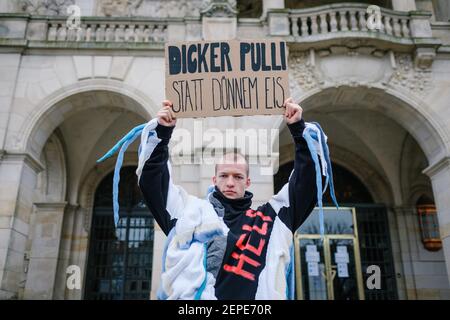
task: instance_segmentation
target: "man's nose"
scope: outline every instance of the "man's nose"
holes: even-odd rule
[[[234,186],[234,181],[233,177],[229,177],[227,180],[227,186],[230,186],[228,187]]]

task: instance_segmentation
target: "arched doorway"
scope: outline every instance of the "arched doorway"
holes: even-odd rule
[[[92,213],[94,206],[94,198],[99,176],[103,177],[113,166],[114,158],[100,164],[95,163],[103,154],[132,128],[147,121],[154,105],[148,98],[143,98],[139,91],[132,92],[126,87],[117,87],[114,81],[93,79],[66,88],[45,98],[28,116],[21,127],[20,134],[17,138],[21,146],[37,159],[41,159],[42,150],[48,147],[49,137],[54,137],[58,139],[63,156],[64,169],[51,179],[51,185],[55,186],[55,178],[64,176],[64,180],[60,181],[64,188],[64,201],[70,203],[64,213],[57,215],[61,228],[61,234],[58,246],[54,248],[60,252],[57,258],[57,271],[52,276],[55,280],[55,284],[46,284],[54,293],[56,298],[77,300],[87,296],[88,290],[84,286],[82,290],[68,290],[64,276],[69,265],[80,266],[83,283],[90,284],[86,279],[89,242],[91,232]],[[133,144],[124,155],[125,163],[132,165],[137,163],[137,144]],[[42,162],[56,164],[53,156],[50,160]],[[52,200],[36,196],[34,197],[43,201]],[[50,147],[48,151],[53,154],[54,148]],[[46,167],[43,176],[49,175]],[[28,281],[30,287],[34,281]],[[48,273],[52,271],[43,270]]]
[[[361,260],[361,264],[364,280],[369,276],[364,273],[369,265],[375,265],[380,267],[381,275],[381,289],[371,290],[365,286],[365,299],[370,300],[389,300],[398,299],[396,280],[388,220],[386,207],[381,204],[375,204],[372,196],[368,190],[358,177],[345,168],[333,162],[333,173],[336,195],[339,205],[343,207],[355,207],[356,212]],[[294,165],[293,160],[280,166],[278,171],[274,178],[274,191],[276,194],[287,181]],[[324,206],[333,206],[328,190],[324,197]]]
[[[18,186],[37,186],[33,188],[26,187],[26,191],[17,193],[24,200],[28,211],[25,221],[29,221],[30,230],[40,230],[50,222],[46,215],[49,210],[53,213],[54,232],[51,237],[40,232],[23,232],[29,239],[25,248],[31,252],[29,261],[24,260],[27,266],[24,294],[25,298],[81,299],[87,290],[70,290],[66,284],[66,271],[69,266],[75,265],[80,267],[83,283],[85,282],[91,217],[93,208],[95,188],[99,180],[94,178],[113,166],[114,158],[100,165],[95,162],[111,146],[132,128],[147,121],[155,105],[151,100],[136,89],[131,90],[122,84],[118,85],[114,80],[100,79],[93,79],[75,83],[35,101],[17,124],[18,128],[10,139],[8,150],[17,150],[31,160],[32,165],[27,165],[27,174],[17,171],[22,180]],[[130,164],[137,163],[137,144],[133,144],[123,158]],[[34,216],[42,218],[34,220]],[[47,250],[47,246],[53,249]]]
[[[154,219],[145,205],[138,186],[135,171],[137,167],[124,167],[121,171],[121,178],[119,188],[120,219],[116,230],[114,226],[112,204],[112,188],[113,172],[103,179],[96,190],[89,247],[89,251],[85,290],[85,299],[100,300],[121,300],[126,299],[141,300],[148,300],[150,296],[152,267],[154,227]]]

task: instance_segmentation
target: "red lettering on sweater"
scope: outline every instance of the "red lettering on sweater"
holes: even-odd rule
[[[254,281],[255,279],[255,275],[243,269],[245,263],[247,263],[255,267],[259,267],[260,263],[248,257],[244,254],[238,254],[234,252],[233,251],[232,256],[232,257],[237,260],[238,260],[237,266],[232,266],[225,264],[224,266],[224,270],[228,272],[232,272],[245,278]]]
[[[242,234],[236,243],[236,247],[238,247],[241,251],[248,250],[252,252],[258,256],[260,256],[265,244],[265,240],[261,238],[257,249],[256,247],[255,247],[250,244],[250,239],[249,237],[248,241],[244,244],[245,237],[246,239],[247,234]]]
[[[255,219],[259,217],[263,222],[261,226],[255,224],[256,221],[253,221],[253,225],[245,224],[242,227],[242,231],[248,231],[240,235],[235,245],[236,248],[243,252],[238,254],[235,250],[231,255],[232,258],[237,260],[237,265],[233,266],[228,264],[223,265],[225,271],[234,273],[247,279],[253,281],[255,280],[255,274],[243,269],[248,264],[254,267],[258,267],[262,264],[248,256],[248,252],[259,258],[261,255],[266,243],[269,225],[268,223],[273,221],[271,217],[263,214],[262,212],[248,209],[245,214],[249,217]],[[259,239],[258,247],[256,247],[250,243],[253,234]],[[257,232],[252,234],[252,231],[256,231]]]
[[[263,221],[272,221],[272,218],[269,216],[264,215],[263,213],[259,211],[255,211],[251,209],[250,209],[246,211],[246,216],[248,216],[254,218],[257,216],[261,217]]]

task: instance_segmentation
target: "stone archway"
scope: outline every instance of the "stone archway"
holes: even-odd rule
[[[449,154],[449,147],[445,142],[449,140],[445,129],[440,125],[438,115],[434,114],[431,110],[424,102],[417,99],[412,95],[407,96],[399,91],[375,85],[371,87],[357,86],[338,86],[319,88],[311,90],[304,94],[295,91],[293,94],[294,100],[299,101],[305,112],[310,112],[319,108],[323,111],[328,111],[340,107],[344,107],[348,110],[355,110],[360,109],[365,110],[369,110],[381,113],[397,122],[403,128],[416,140],[426,156],[430,166]]]
[[[147,120],[151,118],[157,112],[158,104],[149,96],[137,89],[123,83],[109,79],[89,79],[66,86],[55,91],[44,98],[26,114],[25,118],[17,124],[17,129],[9,132],[6,141],[6,149],[11,151],[29,154],[34,159],[39,159],[39,155],[43,145],[56,127],[66,119],[78,111],[93,107],[99,100],[97,97],[91,98],[92,92],[98,92],[107,93],[110,97],[103,101],[137,114]],[[81,105],[77,104],[73,97],[82,97],[86,97]]]
[[[404,281],[400,276],[412,267],[413,257],[410,252],[415,249],[417,237],[410,235],[415,229],[413,208],[407,207],[418,192],[422,193],[430,184],[417,180],[414,186],[405,192],[404,181],[405,172],[401,172],[399,165],[403,166],[408,157],[402,157],[405,141],[412,140],[423,155],[425,173],[432,178],[433,190],[437,205],[441,230],[445,229],[441,238],[448,238],[449,230],[448,196],[443,195],[448,188],[448,168],[448,149],[446,129],[440,124],[440,120],[430,107],[423,103],[413,95],[407,96],[393,89],[379,86],[370,88],[356,85],[313,89],[305,94],[297,92],[296,99],[303,106],[305,119],[319,121],[329,136],[332,160],[334,154],[338,155],[342,149],[352,150],[363,160],[371,165],[385,183],[386,188],[382,200],[389,205],[388,210],[392,238],[395,255],[399,257],[395,263],[399,278],[398,283],[401,297],[414,298],[415,286],[414,275],[405,275]],[[445,263],[450,271],[450,252],[447,251]],[[375,182],[370,173],[366,172],[364,180]],[[379,190],[383,190],[382,183],[378,184]],[[406,236],[407,241],[399,241]],[[405,146],[409,148],[409,141]]]
[[[39,190],[37,197],[38,198],[37,202],[50,202],[48,201],[58,202],[65,201],[66,197],[66,178],[67,180],[66,153],[65,148],[62,141],[60,132],[57,129],[48,139],[41,154],[40,160],[44,167],[43,170],[39,173],[37,185],[37,190]]]
[[[150,119],[150,113],[141,105],[133,99],[127,96],[111,91],[89,90],[72,95],[57,102],[39,116],[39,119],[34,121],[26,131],[26,149],[34,154],[38,153],[48,137],[58,125],[78,112],[103,105],[114,106],[119,108],[123,108],[139,115],[145,119]]]
[[[45,299],[81,298],[78,290],[66,291],[65,285],[67,265],[76,265],[83,270],[88,240],[88,234],[84,228],[84,215],[86,208],[79,205],[79,196],[80,186],[96,165],[95,160],[121,137],[133,127],[146,122],[150,115],[145,107],[132,98],[116,92],[106,90],[100,91],[95,89],[86,90],[64,98],[40,113],[42,117],[30,124],[26,146],[27,152],[37,157],[47,158],[52,156],[54,163],[44,168],[43,175],[49,176],[45,170],[57,164],[52,140],[59,139],[61,145],[64,145],[62,158],[67,160],[64,169],[54,171],[49,180],[56,180],[61,187],[61,196],[58,201],[52,197],[47,197],[44,202],[34,203],[34,209],[30,223],[31,230],[35,230],[31,236],[31,253],[25,291],[25,298],[34,298],[39,297]],[[42,182],[42,188],[47,188],[48,183]],[[136,164],[138,159],[133,159],[132,164]],[[44,234],[42,230],[52,230]],[[136,151],[135,145],[130,151]],[[112,165],[111,160],[106,166]],[[46,252],[50,256],[43,256]],[[50,279],[43,282],[43,278]]]

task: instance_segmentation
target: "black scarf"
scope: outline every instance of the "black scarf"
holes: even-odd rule
[[[249,191],[245,191],[244,197],[237,199],[230,199],[225,196],[216,186],[214,191],[212,195],[222,206],[222,208],[214,207],[220,216],[223,211],[223,219],[229,228],[236,222],[243,213],[251,207],[253,194]]]

